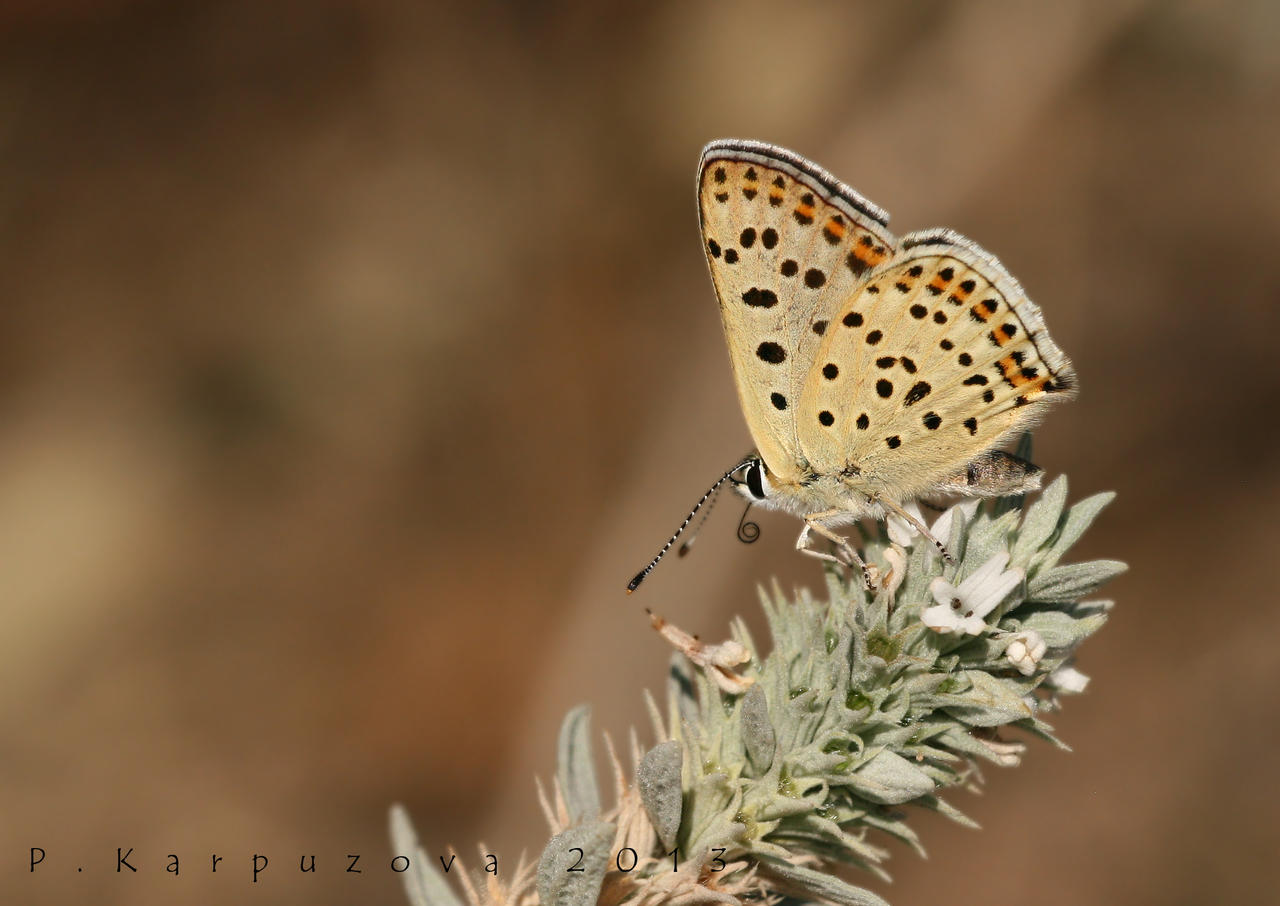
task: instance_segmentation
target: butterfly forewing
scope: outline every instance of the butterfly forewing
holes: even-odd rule
[[[704,244],[718,298],[740,401],[756,446],[772,472],[783,480],[797,481],[813,473],[807,457],[809,429],[796,421],[803,388],[812,384],[815,359],[837,325],[833,322],[840,308],[895,251],[887,215],[822,169],[782,149],[760,143],[731,141],[708,144],[699,169],[699,205]]]
[[[870,274],[864,284],[840,307],[811,367],[795,415],[801,454],[817,474],[845,474],[860,488],[890,492],[896,497],[913,496],[955,472],[1014,430],[1029,427],[1050,398],[1070,396],[1075,384],[1071,365],[1045,332],[1039,311],[997,261],[969,241],[947,230],[904,236],[899,254]]]

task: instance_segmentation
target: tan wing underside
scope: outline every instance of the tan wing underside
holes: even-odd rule
[[[956,234],[935,232],[903,237],[901,253],[869,276],[865,285],[838,310],[801,397],[796,417],[802,454],[820,475],[844,471],[853,486],[903,500],[920,494],[1017,430],[1031,426],[1051,399],[1071,396],[1075,375],[1069,362],[1049,337],[1038,309],[994,258]]]
[[[699,179],[699,201],[704,245],[717,295],[741,405],[756,446],[772,474],[785,481],[799,481],[811,471],[797,434],[795,415],[802,389],[834,314],[866,279],[866,274],[893,254],[893,238],[883,223],[856,210],[847,200],[835,200],[818,180],[807,180],[794,161],[770,161],[766,153],[727,150],[718,156],[712,150],[705,156]]]

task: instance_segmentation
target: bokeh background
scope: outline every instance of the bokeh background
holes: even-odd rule
[[[986,795],[952,797],[985,825],[976,833],[921,816],[928,862],[898,848],[892,902],[1183,903],[1268,901],[1279,878],[1280,609],[1277,605],[1277,344],[1280,340],[1280,5],[1270,2],[820,3],[175,2],[28,0],[0,12],[0,886],[8,903],[403,903],[384,827],[388,803],[407,803],[432,854],[484,840],[506,872],[545,841],[532,778],[552,774],[557,723],[572,704],[591,702],[596,728],[620,737],[643,720],[641,689],[661,687],[668,651],[644,620],[644,605],[713,640],[735,612],[755,616],[756,583],[818,584],[818,566],[793,554],[794,522],[767,514],[754,547],[734,540],[735,507],[724,506],[688,559],[664,565],[636,598],[621,592],[711,480],[748,447],[695,226],[694,169],[702,144],[724,135],[769,139],[817,160],[893,213],[896,231],[949,224],[996,252],[1027,287],[1080,371],[1083,394],[1037,432],[1037,460],[1070,476],[1074,497],[1113,488],[1121,495],[1076,553],[1127,559],[1113,623],[1081,652],[1093,686],[1054,721],[1075,753],[1034,745],[1020,770],[990,770]],[[137,875],[115,875],[115,847],[133,848]],[[272,859],[258,885],[248,882],[253,852]],[[49,853],[36,875],[26,872],[29,846]],[[346,853],[361,853],[364,875],[346,874]],[[297,872],[301,854],[317,855],[315,875]]]

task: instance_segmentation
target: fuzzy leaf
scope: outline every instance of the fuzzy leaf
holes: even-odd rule
[[[980,516],[975,522],[967,543],[964,561],[957,572],[956,578],[962,580],[989,560],[994,555],[1007,549],[1009,535],[1018,520],[1019,511],[1009,511],[994,520]]]
[[[674,847],[682,813],[682,782],[683,748],[679,741],[671,740],[660,744],[649,750],[642,759],[637,772],[637,783],[643,804],[659,838],[667,849]]]
[[[743,697],[740,712],[741,730],[743,742],[749,761],[759,775],[768,771],[774,759],[776,744],[776,735],[770,719],[766,696],[763,687],[758,683],[750,688]]]
[[[1108,580],[1128,570],[1127,564],[1113,560],[1096,560],[1088,562],[1057,567],[1040,573],[1030,582],[1028,599],[1050,603],[1068,603],[1076,601],[1090,594]]]
[[[409,866],[403,873],[403,880],[407,897],[412,906],[463,906],[462,902],[434,866],[430,858],[422,848],[407,812],[401,804],[394,804],[390,811],[390,831],[394,856],[405,856],[410,862]]]
[[[1021,620],[1021,629],[1037,631],[1049,648],[1073,648],[1099,628],[1106,621],[1104,616],[1096,616],[1076,619],[1060,611],[1038,611],[1030,614]]]
[[[1069,549],[1075,544],[1104,508],[1112,502],[1116,496],[1114,492],[1104,492],[1088,497],[1072,506],[1062,524],[1061,530],[1044,555],[1040,568],[1044,569],[1053,567]]]
[[[885,748],[860,766],[848,778],[848,785],[859,795],[868,800],[882,804],[901,804],[933,792],[936,786],[928,776],[905,759]]]
[[[998,726],[1032,716],[1031,710],[1023,699],[1023,691],[1012,682],[999,679],[982,670],[965,670],[964,675],[973,683],[969,692],[945,697],[955,702],[945,708],[945,712],[971,726],[980,727]]]
[[[817,806],[814,802],[801,798],[794,798],[786,796],[773,796],[757,810],[757,819],[761,821],[772,821],[794,816],[812,813]]]
[[[616,833],[613,824],[594,822],[573,827],[552,838],[544,850],[538,866],[536,884],[541,906],[595,906],[611,856],[610,850]]]
[[[566,715],[559,735],[557,763],[558,767],[558,777],[570,819],[574,824],[596,819],[600,813],[600,801],[593,760],[590,738],[590,708],[584,705],[573,709]]]
[[[1025,564],[1049,539],[1057,529],[1068,491],[1066,475],[1059,475],[1041,494],[1038,500],[1025,511],[1016,541],[1011,552],[1012,561],[1018,564]]]
[[[829,874],[771,858],[762,859],[770,872],[786,882],[800,894],[844,906],[890,906],[887,902],[870,891],[850,885]]]
[[[941,798],[934,796],[923,797],[917,804],[935,811],[968,828],[979,829],[980,825],[970,817]]]
[[[673,728],[685,723],[697,724],[699,717],[699,710],[692,673],[687,659],[678,652],[673,652],[669,663],[667,688],[669,704],[673,713],[672,722]]]

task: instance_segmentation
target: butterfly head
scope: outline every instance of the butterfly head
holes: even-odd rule
[[[758,503],[766,500],[774,494],[774,485],[770,482],[768,469],[760,456],[754,455],[744,461],[742,469],[737,473],[730,477],[735,489],[740,495],[753,502]]]

